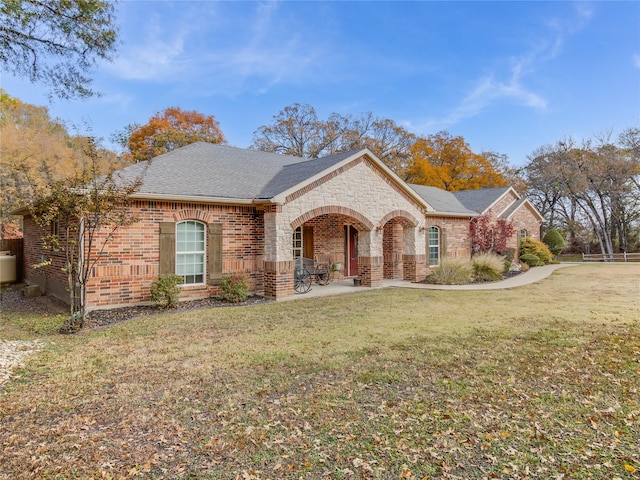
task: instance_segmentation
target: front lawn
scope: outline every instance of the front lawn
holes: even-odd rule
[[[0,386],[0,479],[43,478],[161,478],[224,479],[339,478],[420,479],[549,478],[638,479],[640,467],[640,272],[636,265],[589,264],[563,268],[539,283],[510,290],[472,291],[389,289],[288,302],[162,314],[71,336],[54,335],[51,318],[40,319],[16,314],[2,315],[0,339],[43,340],[45,348],[30,357],[17,377]]]

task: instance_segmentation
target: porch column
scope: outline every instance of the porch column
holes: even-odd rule
[[[293,281],[294,263],[292,249],[292,229],[288,222],[279,221],[278,215],[281,211],[281,206],[272,205],[265,208],[264,219],[264,243],[265,247],[264,266],[264,296],[272,298],[280,298],[294,295]]]
[[[382,243],[383,239],[383,229],[375,229],[370,231],[360,231],[358,238],[358,265],[359,277],[363,286],[373,287],[382,285],[384,265],[383,247]]]
[[[424,226],[419,227],[409,227],[404,229],[403,264],[403,279],[407,281],[416,282],[423,281],[426,277],[427,264],[426,249],[426,230]]]

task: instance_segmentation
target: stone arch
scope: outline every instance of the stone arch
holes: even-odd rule
[[[410,213],[405,210],[394,210],[388,213],[380,220],[380,225],[383,226],[388,222],[392,220],[396,220],[400,223],[405,227],[417,227],[419,223],[418,219]]]
[[[374,229],[374,224],[368,218],[356,211],[347,207],[332,205],[312,209],[301,215],[291,222],[291,226],[294,230],[308,221],[318,216],[330,214],[335,214],[347,216],[353,218],[357,223],[356,227],[366,231],[370,231]]]

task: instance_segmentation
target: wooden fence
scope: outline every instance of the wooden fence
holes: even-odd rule
[[[624,253],[612,254],[582,254],[583,262],[640,262],[640,253],[628,253]]]
[[[16,278],[17,282],[22,282],[24,277],[23,263],[23,239],[4,239],[0,240],[0,251],[10,251],[10,254],[16,256]]]

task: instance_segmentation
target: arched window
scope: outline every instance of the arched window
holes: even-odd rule
[[[176,223],[176,274],[182,277],[184,284],[197,284],[204,283],[205,265],[205,225],[201,222],[190,220]]]
[[[429,236],[428,240],[429,250],[429,266],[438,266],[440,262],[440,231],[439,227],[433,226],[429,228]]]

